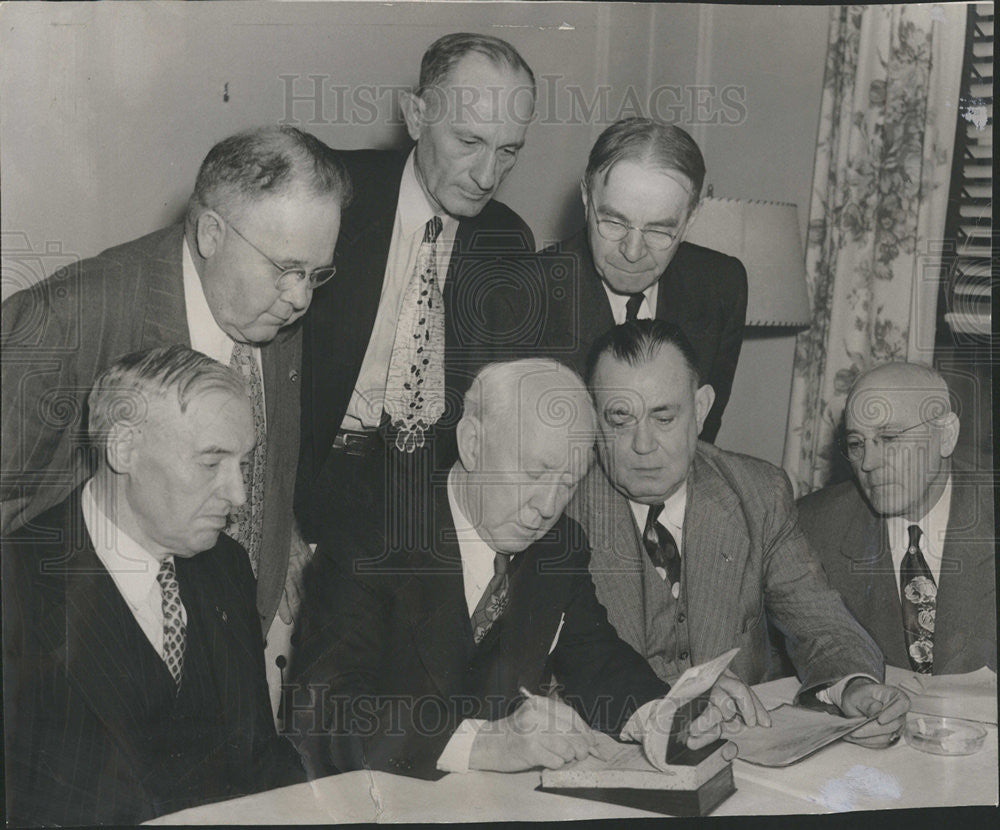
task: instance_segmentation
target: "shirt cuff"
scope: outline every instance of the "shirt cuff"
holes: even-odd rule
[[[849,682],[856,678],[864,678],[869,679],[876,683],[880,682],[876,678],[864,673],[856,673],[847,675],[833,685],[821,690],[816,693],[816,698],[821,702],[834,705],[842,710],[841,703],[844,690]]]
[[[438,770],[451,773],[468,773],[473,744],[478,732],[487,721],[482,719],[464,719],[447,743],[436,764]]]

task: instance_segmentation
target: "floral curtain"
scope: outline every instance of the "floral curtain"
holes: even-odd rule
[[[800,496],[829,482],[834,461],[836,431],[848,389],[858,374],[873,365],[892,360],[931,361],[941,255],[964,45],[965,9],[962,5],[832,6],[806,252],[806,268],[813,315],[811,327],[797,338],[784,466]]]

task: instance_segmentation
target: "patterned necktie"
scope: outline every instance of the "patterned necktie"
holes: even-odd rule
[[[494,623],[503,613],[507,605],[509,584],[507,570],[509,563],[509,556],[497,553],[494,560],[494,575],[489,582],[472,615],[471,620],[474,642],[478,645],[489,631]]]
[[[646,523],[643,533],[643,543],[646,551],[653,565],[669,585],[675,586],[679,583],[681,570],[680,555],[675,541],[671,533],[661,524],[657,520],[665,506],[661,503],[649,506]],[[678,593],[675,588],[674,595],[676,599]]]
[[[625,322],[631,322],[637,320],[638,313],[644,298],[644,293],[632,293],[626,303],[626,318]]]
[[[240,509],[231,514],[226,532],[247,550],[254,575],[257,576],[262,530],[266,449],[266,436],[263,391],[263,384],[259,367],[251,346],[245,343],[235,342],[229,367],[238,372],[245,382],[249,398],[252,404],[256,443],[250,461],[243,467],[243,477],[247,501]]]
[[[909,525],[908,530],[909,544],[900,568],[900,588],[905,640],[912,670],[919,673],[931,674],[933,665],[933,639],[935,619],[937,587],[919,545],[921,531],[918,525]]]
[[[437,277],[437,240],[443,228],[441,217],[435,215],[426,224],[414,271],[406,291],[399,318],[387,378],[384,407],[396,432],[395,445],[398,450],[410,453],[425,444],[425,433],[444,413],[444,367],[445,333],[443,300]]]
[[[186,626],[182,614],[182,606],[177,578],[172,557],[163,559],[156,578],[161,590],[163,621],[163,634],[162,657],[178,688],[181,686],[186,642]]]

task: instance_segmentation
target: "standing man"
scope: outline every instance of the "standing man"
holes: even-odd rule
[[[715,391],[715,401],[704,421],[700,438],[714,442],[729,397],[742,343],[747,301],[747,272],[738,259],[683,241],[697,211],[706,169],[700,149],[684,129],[639,117],[616,121],[601,134],[591,151],[581,188],[587,226],[574,236],[540,253],[540,268],[525,271],[509,292],[494,292],[493,304],[498,306],[505,294],[519,313],[505,308],[495,314],[517,321],[524,348],[557,357],[583,374],[590,346],[605,330],[629,320],[654,318],[678,324],[694,347],[699,372]],[[536,291],[525,290],[532,280],[541,282]]]
[[[296,129],[269,127],[250,130],[220,141],[201,164],[184,222],[106,251],[9,298],[4,304],[2,498],[4,534],[61,501],[92,472],[91,464],[79,460],[85,396],[95,377],[120,355],[145,348],[181,342],[237,369],[246,379],[254,410],[255,450],[247,469],[248,500],[226,530],[246,547],[257,582],[257,607],[263,632],[268,631],[285,591],[290,549],[307,551],[293,530],[292,505],[299,427],[300,327],[295,324],[309,306],[314,289],[333,276],[332,260],[342,209],[350,195],[350,180],[340,160],[317,139]],[[282,613],[291,622],[287,602]]]
[[[927,674],[963,673],[997,665],[993,474],[977,477],[951,461],[960,426],[944,379],[929,366],[898,362],[875,367],[857,378],[846,400],[844,450],[856,479],[824,488],[799,500],[800,520],[834,587],[841,592],[847,606],[883,651],[889,664]]]
[[[301,781],[305,776],[292,745],[276,734],[269,707],[253,575],[245,550],[222,532],[230,515],[247,501],[241,465],[251,459],[255,442],[254,413],[239,375],[200,353],[179,345],[131,354],[116,361],[99,376],[89,397],[89,429],[100,454],[96,474],[67,498],[4,540],[4,700],[8,820],[19,825],[131,824],[208,801],[234,797]]]
[[[903,692],[881,685],[885,663],[875,644],[848,612],[838,594],[831,589],[798,524],[789,484],[783,472],[764,461],[720,450],[696,439],[713,402],[713,388],[699,379],[695,352],[679,327],[654,319],[619,325],[594,342],[587,379],[598,412],[600,468],[593,469],[568,512],[582,524],[592,548],[590,567],[597,593],[618,633],[643,655],[659,676],[669,682],[691,665],[701,663],[735,646],[741,649],[730,667],[745,683],[754,684],[776,676],[766,624],[770,619],[784,636],[801,685],[799,696],[815,695],[850,716],[878,714],[878,719],[854,731],[851,741],[883,747],[898,737],[909,702]]]
[[[429,464],[443,470],[454,460],[454,430],[463,393],[477,368],[469,347],[480,339],[478,284],[495,276],[493,261],[507,252],[532,252],[534,239],[520,216],[492,198],[516,162],[534,108],[535,84],[531,70],[512,45],[493,37],[458,32],[438,39],[422,57],[418,90],[402,95],[403,116],[415,146],[407,155],[375,150],[344,153],[356,190],[356,200],[344,216],[337,284],[318,292],[304,329],[302,450],[295,510],[310,542],[320,537],[323,529],[353,516],[352,500],[376,501],[387,471],[407,478],[406,469]]]
[[[293,718],[312,775],[366,768],[426,778],[473,769],[507,771],[557,766],[586,756],[596,740],[591,727],[658,745],[662,758],[668,730],[661,727],[660,698],[668,689],[636,652],[617,637],[596,597],[587,569],[589,552],[577,526],[562,513],[592,459],[594,414],[580,377],[557,362],[537,359],[487,365],[471,385],[457,432],[459,459],[435,493],[429,517],[391,501],[392,522],[376,510],[368,514],[370,522],[345,528],[331,547],[322,543],[310,568],[303,617],[303,641],[296,654],[297,710]],[[698,748],[719,737],[722,712],[753,725],[767,714],[751,692],[734,677],[724,676],[714,688],[709,709],[690,726],[690,748]],[[544,694],[554,673],[563,689],[564,701]]]

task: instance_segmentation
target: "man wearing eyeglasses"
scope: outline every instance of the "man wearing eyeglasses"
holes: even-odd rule
[[[705,163],[696,142],[683,129],[644,118],[628,118],[610,125],[593,145],[581,186],[587,226],[577,235],[540,254],[545,303],[528,302],[521,315],[523,331],[540,331],[541,351],[568,363],[582,374],[591,344],[605,331],[628,320],[654,318],[678,324],[694,346],[700,372],[716,393],[700,438],[714,442],[730,392],[742,343],[747,301],[746,271],[737,259],[684,241],[684,236],[697,210],[705,174]]]
[[[308,550],[293,531],[292,503],[299,435],[299,366],[302,336],[296,323],[310,305],[313,289],[333,276],[332,262],[342,209],[350,196],[350,179],[341,161],[316,138],[293,128],[266,127],[241,133],[218,142],[202,163],[184,221],[78,263],[9,298],[3,305],[4,359],[3,363],[2,524],[4,535],[61,501],[93,472],[82,454],[85,396],[95,377],[121,354],[180,342],[240,371],[253,404],[256,447],[245,469],[246,505],[231,518],[226,531],[246,547],[257,582],[257,609],[266,633],[280,605],[288,623],[292,612],[283,601],[291,547],[299,558]]]
[[[947,383],[935,370],[918,364],[897,362],[876,367],[856,379],[845,404],[845,435],[840,445],[854,472],[855,480],[829,486],[800,500],[801,523],[835,588],[843,595],[846,604],[883,651],[889,664],[928,675],[971,672],[985,665],[995,669],[997,656],[992,472],[979,478],[951,460],[959,432],[959,417],[951,408]]]

